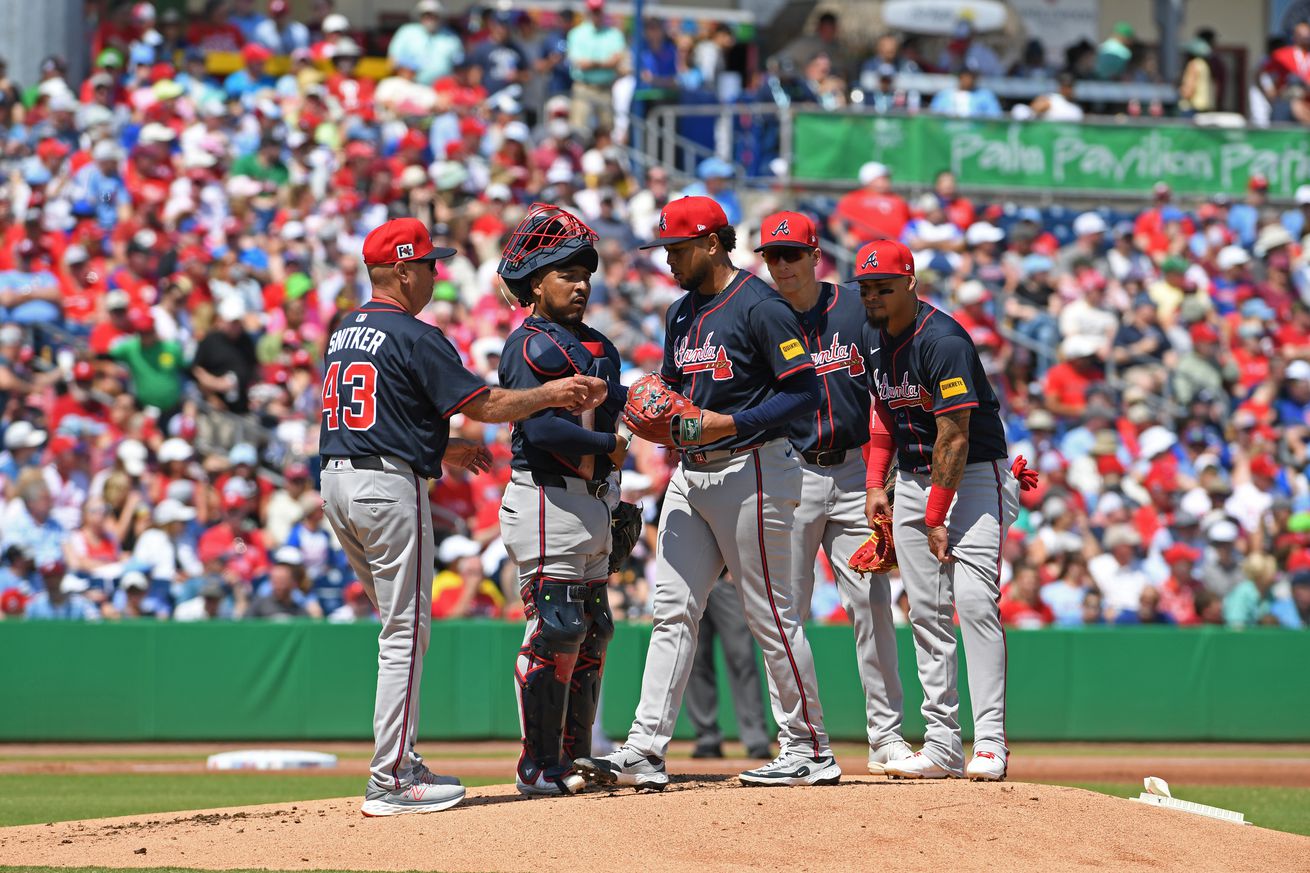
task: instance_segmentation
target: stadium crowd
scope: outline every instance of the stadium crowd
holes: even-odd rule
[[[191,19],[141,3],[120,5],[95,28],[92,74],[74,83],[60,58],[47,58],[39,81],[24,89],[0,71],[3,195],[0,199],[0,486],[0,617],[30,619],[369,619],[372,610],[326,524],[315,488],[323,345],[340,318],[369,293],[359,254],[364,233],[392,216],[416,215],[460,255],[441,263],[432,304],[420,315],[453,339],[472,369],[493,383],[504,337],[526,314],[499,292],[494,270],[505,236],[531,201],[546,200],[578,212],[600,236],[601,268],[595,277],[587,321],[615,340],[630,379],[659,366],[665,308],[681,294],[662,262],[637,253],[666,201],[686,191],[716,197],[747,238],[768,211],[797,204],[776,191],[738,192],[730,163],[708,158],[685,188],[658,165],[639,174],[629,159],[620,111],[628,41],[597,0],[575,15],[486,12],[454,21],[428,0],[392,35],[357,30],[324,0],[305,23],[292,20],[284,0],[211,0]],[[1165,184],[1139,212],[1046,210],[970,200],[944,171],[931,191],[906,200],[889,166],[869,163],[839,200],[803,196],[798,205],[824,217],[829,255],[876,236],[900,237],[915,250],[922,296],[951,311],[972,333],[1003,399],[1012,455],[1024,454],[1042,475],[1005,547],[1003,618],[1014,626],[1152,623],[1307,626],[1310,601],[1310,185],[1289,210],[1272,209],[1259,176],[1241,201],[1178,202]],[[436,617],[521,617],[497,526],[498,501],[508,478],[508,429],[455,418],[453,433],[489,443],[498,464],[480,478],[452,470],[432,485],[439,565],[432,598]],[[728,26],[648,23],[640,74],[643,99],[677,100],[736,71],[747,89],[766,88],[769,74]],[[638,443],[622,479],[625,499],[640,501],[652,523],[673,461],[661,449]],[[611,591],[617,615],[645,617],[654,523]],[[826,568],[814,599],[817,621],[844,619]],[[813,61],[836,23],[824,21],[788,51]],[[365,50],[390,58],[380,81],[358,73]],[[909,56],[895,35],[876,42],[880,64]],[[230,53],[240,68],[211,73],[215,53]],[[836,256],[823,258],[824,279],[839,279]],[[738,264],[764,274],[752,254],[736,252]]]

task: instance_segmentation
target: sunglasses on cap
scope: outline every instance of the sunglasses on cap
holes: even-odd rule
[[[772,264],[782,261],[789,263],[794,263],[811,253],[811,249],[792,246],[781,247],[765,248],[760,254],[763,261],[767,264]]]

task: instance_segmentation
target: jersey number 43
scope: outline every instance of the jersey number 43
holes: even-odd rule
[[[376,422],[376,404],[377,370],[373,363],[356,361],[343,366],[341,362],[333,362],[326,371],[322,392],[322,405],[328,429],[335,430],[342,425],[351,430],[369,430]],[[348,394],[345,405],[341,404],[341,395]]]

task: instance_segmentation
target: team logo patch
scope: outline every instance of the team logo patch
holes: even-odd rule
[[[894,410],[907,407],[920,406],[926,411],[933,411],[933,394],[916,383],[911,383],[907,374],[903,375],[900,385],[891,384],[886,373],[875,370],[875,382],[879,399],[883,400],[889,408]]]
[[[396,246],[396,255],[398,259],[402,259],[413,258],[415,252],[413,244],[400,244]]]
[[[779,348],[786,360],[790,360],[800,355],[805,351],[799,340],[792,339],[780,344]]]
[[[714,381],[725,381],[733,378],[733,365],[727,354],[726,347],[712,343],[714,332],[710,331],[701,347],[691,348],[689,337],[684,337],[675,343],[674,356],[675,364],[684,374],[692,374],[700,372],[710,372]]]
[[[835,332],[829,346],[811,355],[818,375],[822,375],[846,368],[850,377],[864,376],[865,371],[864,359],[855,343],[845,344],[840,341],[839,332]]]
[[[939,385],[939,390],[943,398],[948,398],[967,393],[967,388],[963,379],[958,377],[942,381]]]
[[[790,236],[789,219],[784,219],[773,231],[771,235],[775,237],[780,235],[785,236]]]
[[[869,269],[876,268],[879,266],[877,258],[877,251],[872,251],[861,266],[861,269]]]

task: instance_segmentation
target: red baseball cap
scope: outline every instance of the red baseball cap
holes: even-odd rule
[[[897,241],[888,239],[880,239],[867,243],[859,249],[855,261],[855,271],[853,276],[846,281],[853,283],[866,279],[889,278],[915,275],[913,256],[908,247]]]
[[[133,331],[140,333],[155,330],[155,322],[154,317],[150,310],[142,308],[132,310],[129,314],[129,322]]]
[[[817,236],[812,221],[806,216],[800,213],[788,211],[780,211],[765,218],[761,225],[759,246],[753,250],[758,253],[770,247],[818,248]]]
[[[1266,455],[1261,455],[1253,459],[1250,463],[1250,470],[1252,474],[1272,478],[1277,477],[1279,470],[1279,466],[1273,459]]]
[[[1166,564],[1171,564],[1178,561],[1187,561],[1196,562],[1201,556],[1200,551],[1184,543],[1175,543],[1163,552],[1162,556]]]
[[[13,616],[21,615],[25,609],[27,598],[22,591],[16,588],[9,588],[0,593],[0,613]]]
[[[1269,182],[1265,176],[1261,174],[1252,174],[1248,180],[1248,190],[1267,190],[1269,186]]]
[[[1194,343],[1207,342],[1218,342],[1220,337],[1214,327],[1207,323],[1203,322],[1198,322],[1190,327],[1189,331],[1191,339]]]
[[[657,228],[658,235],[656,240],[639,248],[645,250],[678,243],[707,236],[730,225],[723,208],[711,198],[702,196],[687,196],[669,203],[662,212]]]
[[[91,381],[94,377],[94,367],[89,361],[77,361],[73,368],[73,375],[74,381],[80,382]]]
[[[239,493],[231,492],[223,494],[222,505],[225,510],[245,509],[247,505],[247,499]]]
[[[241,51],[243,59],[246,63],[265,62],[272,58],[272,52],[260,44],[251,42],[246,44]]]
[[[303,349],[298,349],[293,352],[291,360],[291,366],[295,368],[308,368],[313,366],[313,359],[309,352]]]
[[[64,434],[58,434],[49,442],[48,449],[52,455],[56,455],[76,449],[78,444],[74,438]]]
[[[368,265],[387,264],[413,260],[433,260],[452,257],[457,252],[453,248],[433,246],[428,228],[418,219],[407,217],[389,221],[374,229],[366,236],[363,246],[363,260]]]

